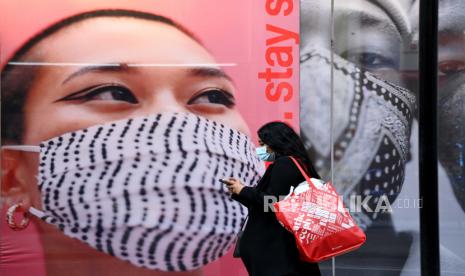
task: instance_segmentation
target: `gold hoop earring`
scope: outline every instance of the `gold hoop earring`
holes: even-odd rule
[[[23,210],[21,202],[17,204],[15,204],[8,208],[6,215],[6,220],[8,224],[9,227],[13,230],[17,231],[25,229],[28,226],[29,222],[29,214],[27,211],[23,211],[23,218],[18,226],[16,223],[14,217],[14,213]]]

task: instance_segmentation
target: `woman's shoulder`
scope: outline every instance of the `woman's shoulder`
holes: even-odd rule
[[[279,156],[275,159],[274,163],[281,162],[279,163],[288,162],[292,162],[291,158],[289,157],[291,156],[287,156],[283,155],[285,156]]]
[[[273,166],[273,172],[282,175],[290,181],[300,181],[302,177],[303,178],[304,178],[301,172],[297,166],[292,159],[288,156],[282,156],[275,159]]]
[[[289,156],[278,156],[273,163],[274,167],[286,167],[295,166],[293,161],[292,160]]]
[[[277,156],[276,159],[267,166],[267,171],[288,170],[292,165],[292,161],[290,157],[286,156]]]
[[[281,156],[277,158],[276,159],[273,164],[276,169],[280,170],[284,170],[288,172],[293,172],[300,175],[303,174],[296,163],[297,162],[301,163],[296,158],[292,158],[289,156]],[[305,171],[304,167],[301,168]],[[301,164],[298,166],[302,166]]]

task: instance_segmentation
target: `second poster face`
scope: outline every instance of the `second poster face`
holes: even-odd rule
[[[374,1],[364,0],[336,1],[302,0],[301,4],[300,99],[300,117],[301,133],[305,140],[308,152],[322,175],[333,180],[339,192],[343,194],[348,205],[354,206],[353,215],[367,232],[367,243],[358,251],[336,258],[335,263],[336,275],[418,275],[420,268],[419,215],[422,202],[418,193],[418,97],[422,96],[418,88],[418,26],[419,1],[402,0]],[[464,250],[456,244],[462,244],[465,216],[463,209],[463,181],[464,177],[463,154],[463,108],[462,91],[465,47],[463,33],[463,2],[452,1],[440,1],[439,12],[439,103],[439,172],[441,248],[441,264],[443,273],[457,273],[465,267]],[[331,273],[333,263],[322,264],[323,273]]]

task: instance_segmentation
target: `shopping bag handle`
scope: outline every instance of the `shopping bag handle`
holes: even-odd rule
[[[289,156],[291,159],[296,165],[307,182],[308,183],[314,187],[315,187],[315,186],[308,175],[307,174],[302,168],[301,166],[295,158],[291,156]]]

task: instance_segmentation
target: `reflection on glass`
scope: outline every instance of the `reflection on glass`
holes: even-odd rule
[[[330,45],[331,31],[331,1],[317,0],[302,0],[301,5],[301,30],[302,34],[301,53],[301,129],[308,151],[323,177],[330,178],[332,170],[333,181],[338,190],[342,194],[354,217],[367,234],[367,242],[360,250],[336,258],[336,275],[400,275],[406,271],[406,265],[415,270],[419,270],[418,245],[412,242],[418,237],[418,201],[415,202],[417,182],[416,157],[412,158],[410,141],[418,135],[411,129],[414,124],[416,100],[412,84],[416,69],[406,65],[415,63],[406,59],[412,58],[411,42],[412,34],[411,23],[408,17],[411,1],[394,0],[390,1],[346,0],[334,0],[334,45],[332,58]],[[331,262],[320,266],[326,275],[331,275]],[[396,206],[400,201],[404,204]]]
[[[465,172],[464,168],[465,142],[465,39],[464,35],[465,27],[465,1],[457,0],[441,0],[439,4],[438,62],[438,134],[439,180],[440,231],[441,259],[441,269],[442,275],[456,275],[465,271],[465,233]]]
[[[465,1],[459,0],[439,0],[438,67],[438,144],[439,172],[438,178],[439,192],[440,246],[441,270],[441,275],[461,275],[465,270],[465,234],[465,181],[464,177],[465,111],[465,41],[464,33],[465,27]],[[419,0],[415,0],[414,7],[410,12],[410,16],[415,36],[418,36],[418,10]]]

